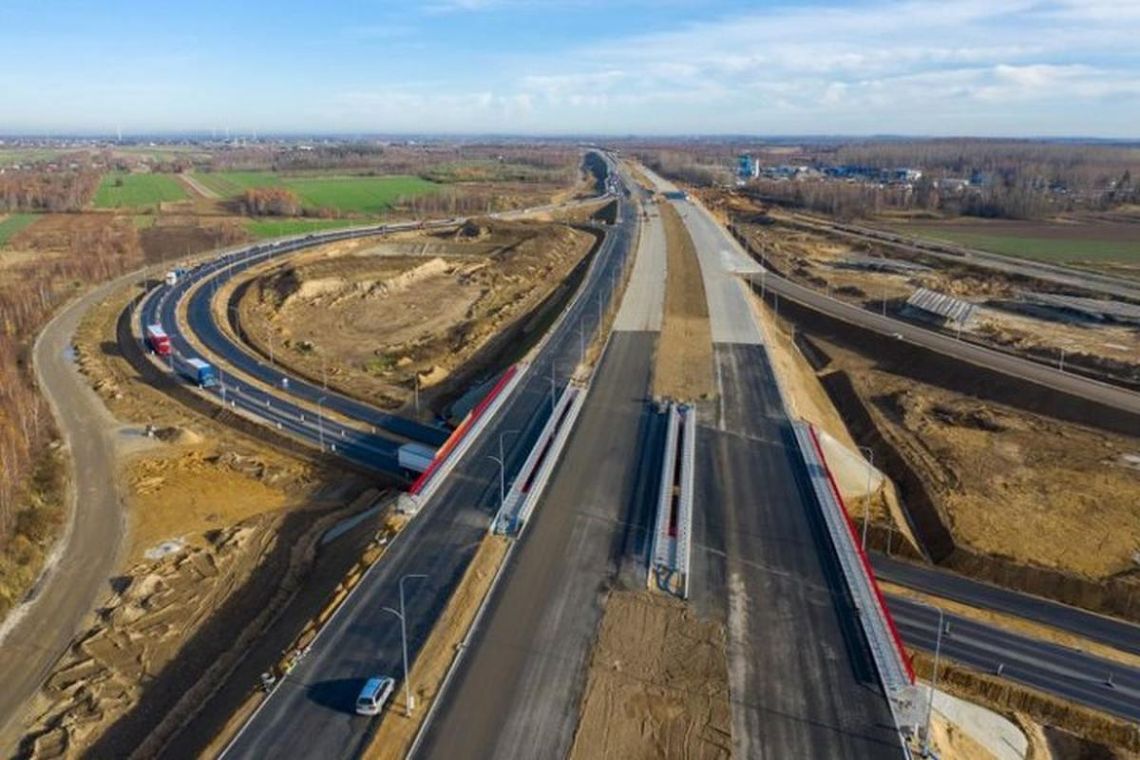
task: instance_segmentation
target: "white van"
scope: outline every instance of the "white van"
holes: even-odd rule
[[[368,679],[357,698],[355,710],[358,715],[377,715],[382,711],[394,688],[394,678],[383,676]]]

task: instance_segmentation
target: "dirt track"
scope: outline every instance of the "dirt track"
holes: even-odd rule
[[[732,749],[725,630],[722,624],[699,620],[683,602],[651,592],[614,591],[609,595],[591,660],[578,728],[570,754],[573,760],[616,757],[648,760],[665,757],[704,758],[729,758]]]
[[[656,354],[653,378],[654,396],[682,401],[712,398],[716,391],[713,369],[712,341],[708,307],[698,258],[692,239],[675,209],[667,201],[658,205],[665,231],[667,254],[666,288],[661,336]]]
[[[123,756],[146,741],[158,746],[187,715],[185,700],[197,688],[208,694],[240,660],[234,658],[292,596],[297,578],[312,562],[313,531],[327,514],[345,506],[362,486],[357,478],[320,471],[195,414],[141,380],[117,348],[118,315],[132,293],[125,290],[92,310],[76,333],[77,353],[82,372],[121,421],[156,425],[158,437],[146,438],[138,428],[124,430],[113,450],[123,464],[121,479],[131,522],[130,562],[98,614],[54,670],[42,695],[32,705],[33,724],[23,740],[22,754],[37,757],[71,756],[89,749],[101,756]],[[201,695],[191,700],[194,711],[202,706]]]

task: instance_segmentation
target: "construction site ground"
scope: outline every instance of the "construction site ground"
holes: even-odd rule
[[[693,242],[678,213],[668,201],[660,200],[658,206],[664,228],[667,252],[666,287],[662,327],[653,372],[653,393],[656,397],[684,401],[713,398],[716,390],[713,368],[712,341],[708,307],[698,258]]]
[[[793,415],[807,420],[829,435],[842,447],[854,447],[855,443],[840,412],[831,401],[816,374],[791,337],[792,328],[788,323],[775,320],[771,311],[760,305],[758,299],[753,302],[760,315],[769,352],[786,393]],[[1135,664],[1136,657],[1046,626],[921,595],[908,589],[885,584],[884,591],[919,598],[969,617],[1126,663]],[[1010,712],[1010,703],[1021,698],[1018,693],[994,689],[974,678],[963,678],[954,691],[961,697],[981,700],[982,704],[1013,716],[1029,741],[1029,756],[1039,758],[1068,757],[1051,753],[1042,725],[1025,715]],[[944,716],[935,715],[933,723],[933,742],[942,757],[963,758],[985,757],[994,754],[995,747],[972,736]],[[878,523],[886,522],[888,508],[893,529],[909,536],[901,504],[890,480],[884,480],[885,490],[876,492],[872,517]],[[837,365],[834,358],[838,349],[816,340],[811,347],[826,346],[831,363],[826,369],[833,371]],[[850,509],[861,502],[848,493],[839,477],[839,484]],[[853,373],[867,373],[871,362],[864,359],[860,365],[846,368]],[[1070,737],[1070,745],[1076,747],[1101,746],[1090,744],[1087,740]],[[1105,757],[1126,757],[1117,750],[1104,747]],[[1084,723],[1079,719],[1071,727],[1079,730]],[[830,467],[836,458],[825,451]],[[898,383],[907,383],[905,379],[892,376]]]
[[[729,758],[732,751],[731,716],[726,658],[726,632],[721,623],[699,619],[693,609],[677,599],[648,591],[615,590],[609,594],[591,657],[579,722],[569,757],[577,760],[610,757],[648,760],[665,757],[702,758]]]
[[[440,409],[467,389],[472,378],[520,355],[522,346],[536,338],[570,289],[565,281],[594,244],[593,235],[562,224],[493,221],[466,225],[456,231],[406,233],[378,239],[324,247],[258,273],[241,299],[240,326],[249,341],[263,354],[269,354],[303,375],[386,409],[411,409],[418,375],[421,407]]]
[[[831,359],[830,369],[846,372],[880,430],[920,475],[955,539],[980,552],[1096,579],[1137,570],[1140,530],[1133,505],[1140,488],[1140,438],[1107,433],[980,400],[883,371],[871,358],[818,339],[816,343]]]
[[[77,362],[118,423],[116,448],[129,528],[126,564],[86,628],[53,671],[29,713],[31,719],[21,744],[21,755],[37,757],[153,755],[225,685],[227,675],[247,658],[253,642],[295,601],[300,582],[315,567],[317,538],[331,523],[361,506],[358,497],[369,485],[358,476],[299,460],[186,408],[142,379],[120,350],[116,334],[122,310],[138,290],[132,287],[90,311],[75,337]],[[253,689],[252,679],[241,691]]]
[[[728,213],[737,219],[737,226],[756,250],[763,251],[773,267],[794,281],[866,308],[897,313],[902,304],[920,287],[969,301],[978,305],[975,321],[964,326],[961,335],[974,341],[1012,351],[1058,360],[1063,349],[1068,365],[1082,364],[1100,372],[1135,380],[1140,376],[1140,330],[1134,326],[1045,318],[1012,308],[1018,301],[1018,292],[1042,287],[1055,288],[962,263],[954,263],[901,251],[891,246],[794,228],[781,222],[789,220],[787,213],[759,206],[738,196],[710,196],[709,201],[722,215]],[[931,269],[904,274],[855,268],[847,264],[851,259],[881,258],[923,264]],[[771,212],[764,217],[769,223],[756,223],[759,213]]]

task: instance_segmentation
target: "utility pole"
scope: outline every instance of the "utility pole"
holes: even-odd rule
[[[389,607],[382,607],[382,610],[393,614],[400,620],[403,657],[403,677],[405,689],[405,715],[410,717],[414,708],[411,692],[408,667],[407,640],[404,583],[410,578],[424,579],[429,576],[422,574],[409,574],[402,577],[399,582],[400,608],[399,612]]]

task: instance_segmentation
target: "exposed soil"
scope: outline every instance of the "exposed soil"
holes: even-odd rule
[[[708,308],[698,257],[693,242],[678,213],[668,202],[661,202],[659,208],[665,231],[667,251],[667,272],[662,329],[653,372],[653,392],[655,396],[682,401],[713,398],[716,389],[713,367],[712,342]]]
[[[503,331],[541,317],[539,306],[554,294],[589,249],[595,238],[565,225],[497,222],[490,224],[470,223],[456,232],[393,236],[383,242],[298,257],[257,277],[241,299],[241,329],[264,354],[273,346],[274,358],[329,386],[389,409],[411,406],[418,375],[422,406],[431,406],[437,398],[455,392],[453,376]]]
[[[697,619],[692,609],[679,600],[646,591],[614,591],[609,595],[592,655],[577,729],[570,754],[571,760],[592,760],[596,758],[727,758],[731,756],[731,717],[726,659],[726,639],[723,624]]]
[[[54,670],[34,705],[20,753],[33,757],[69,757],[88,752],[98,756],[154,755],[166,739],[199,709],[241,661],[250,644],[289,603],[315,557],[315,543],[324,523],[346,510],[366,484],[360,478],[295,459],[194,412],[140,378],[118,347],[122,309],[137,290],[129,289],[92,310],[78,329],[75,343],[79,366],[119,420],[152,426],[150,437],[139,427],[123,427],[117,441],[130,526],[128,566],[114,582],[111,595]]]
[[[956,541],[979,552],[1005,557],[1020,563],[1058,569],[1095,579],[1134,570],[1140,557],[1140,525],[1133,508],[1140,489],[1140,472],[1128,465],[1129,456],[1140,454],[1140,438],[1109,434],[983,401],[880,371],[872,360],[821,341],[835,366],[847,374],[859,395],[866,400],[876,423],[912,466],[919,471]]]

